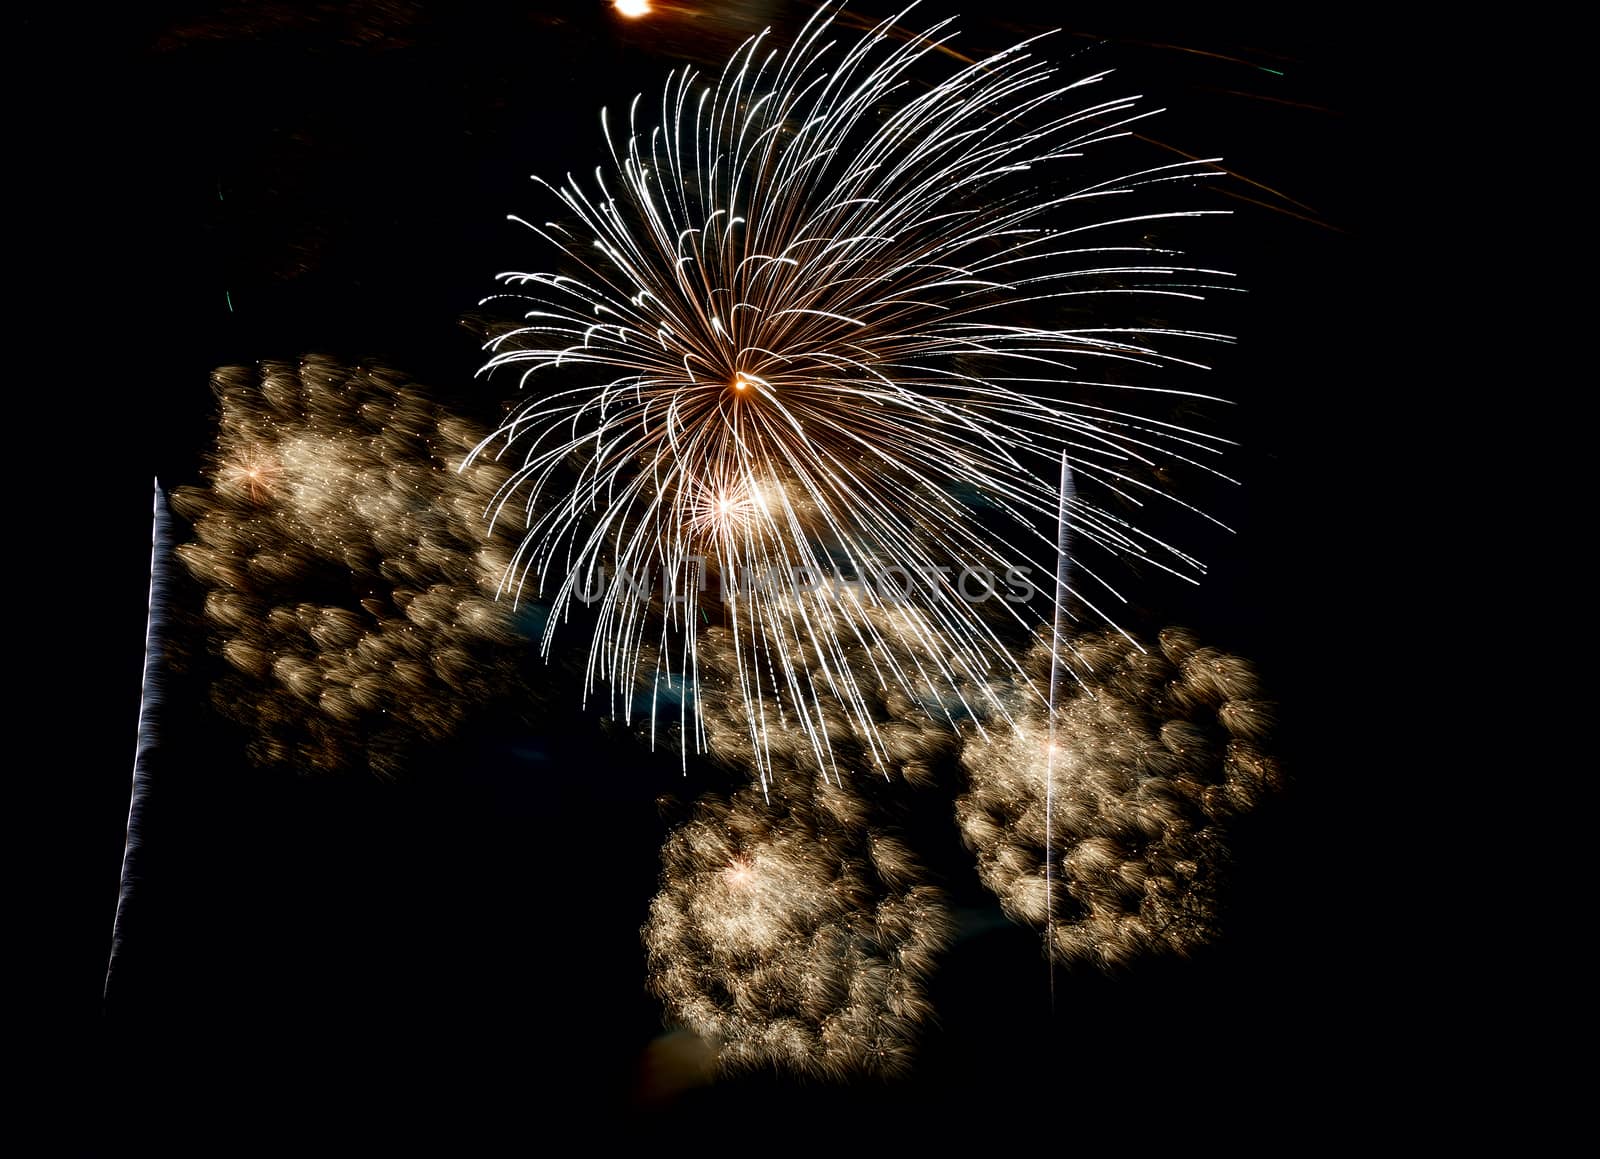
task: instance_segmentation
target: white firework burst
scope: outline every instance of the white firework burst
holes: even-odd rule
[[[522,456],[497,504],[526,506],[528,530],[505,586],[552,600],[551,633],[583,602],[596,604],[587,686],[608,682],[630,711],[637,688],[695,688],[697,637],[707,623],[728,626],[742,664],[733,692],[743,703],[763,780],[765,728],[803,729],[824,772],[838,772],[824,723],[830,701],[871,734],[866,690],[889,683],[984,689],[989,675],[1021,676],[1004,617],[1031,635],[1050,614],[993,598],[977,604],[963,575],[1002,575],[1020,563],[1055,574],[1056,465],[1066,452],[1079,482],[1069,506],[1075,541],[1195,578],[1200,562],[1131,521],[1131,509],[1167,494],[1157,469],[1183,462],[1205,470],[1226,441],[1140,412],[1139,401],[1193,392],[1152,384],[1152,372],[1193,363],[1188,346],[1223,335],[1141,322],[1153,299],[1197,298],[1226,280],[1148,239],[1154,221],[1216,211],[1147,207],[1135,191],[1206,175],[1208,160],[1099,175],[1083,159],[1149,115],[1135,97],[1095,99],[1106,73],[1066,83],[1025,44],[935,77],[924,75],[948,61],[949,21],[910,37],[888,22],[851,44],[839,44],[823,12],[786,48],[757,35],[709,82],[687,67],[670,76],[655,119],[635,99],[622,132],[601,114],[611,161],[585,183],[546,184],[566,208],[565,222],[523,223],[559,250],[561,271],[502,275],[527,308],[521,324],[494,337],[486,370],[512,366],[536,392],[478,452]],[[1078,563],[1074,597],[1097,612],[1111,582]],[[677,696],[686,746],[703,742],[694,692]],[[916,668],[850,663],[863,647],[874,656],[913,655]],[[883,624],[916,624],[915,638],[886,639]]]

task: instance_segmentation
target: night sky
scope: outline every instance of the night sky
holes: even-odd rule
[[[286,1139],[317,1149],[336,1140],[492,1138],[539,1148],[557,1126],[609,1133],[631,1125],[690,1146],[760,1148],[736,1123],[822,1139],[866,1119],[893,1133],[957,1119],[1071,1148],[1077,1131],[1224,1130],[1270,1106],[1323,1115],[1332,1092],[1361,1089],[1342,1063],[1366,949],[1351,944],[1366,905],[1341,864],[1352,842],[1360,633],[1352,603],[1372,580],[1348,541],[1359,521],[1345,477],[1357,420],[1334,401],[1352,384],[1363,129],[1353,33],[1321,21],[1189,13],[1171,20],[1113,4],[1054,10],[1069,68],[1117,68],[1125,86],[1168,108],[1150,131],[1314,208],[1214,196],[1237,215],[1208,233],[1206,258],[1237,272],[1250,293],[1223,308],[1220,327],[1238,335],[1210,382],[1236,402],[1225,426],[1245,446],[1227,465],[1246,485],[1224,497],[1233,537],[1198,530],[1187,542],[1212,568],[1201,588],[1142,576],[1129,626],[1150,635],[1169,622],[1257,663],[1283,717],[1276,746],[1291,784],[1237,831],[1221,941],[1187,961],[1151,960],[1112,976],[1058,969],[1053,1003],[1036,933],[1007,922],[977,881],[941,795],[922,793],[907,822],[964,924],[931,987],[938,1018],[905,1080],[844,1085],[761,1076],[724,1081],[655,1110],[641,1110],[640,1066],[662,1016],[645,989],[640,936],[664,833],[698,792],[729,786],[728,775],[648,750],[577,703],[491,706],[400,783],[252,768],[241,731],[210,711],[200,663],[169,681],[147,835],[148,874],[112,1002],[100,998],[116,896],[142,661],[152,479],[193,484],[214,428],[213,367],[317,352],[397,366],[485,425],[514,397],[510,382],[474,380],[479,342],[464,322],[502,269],[537,268],[543,252],[504,217],[551,209],[527,175],[590,170],[602,157],[598,107],[623,105],[687,57],[710,68],[766,20],[792,28],[809,9],[783,1],[625,25],[601,4],[352,3],[144,5],[87,31],[33,25],[72,65],[52,71],[51,118],[31,126],[52,159],[35,194],[69,240],[48,309],[57,354],[35,362],[31,409],[58,435],[34,488],[59,515],[55,542],[32,576],[68,575],[56,599],[78,625],[50,650],[72,723],[61,799],[55,990],[66,999],[55,1047],[85,1096],[65,1135],[87,1147],[140,1137],[231,1151]],[[995,49],[1039,28],[1012,7],[1010,24],[964,15],[962,45]],[[181,612],[199,607],[198,586],[175,587],[175,629],[205,650]]]

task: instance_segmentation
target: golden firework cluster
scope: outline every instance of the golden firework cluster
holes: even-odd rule
[[[457,472],[483,432],[447,413],[397,371],[309,356],[297,364],[278,362],[220,369],[212,380],[221,407],[217,439],[203,486],[179,488],[173,507],[192,523],[194,539],[177,552],[206,591],[204,613],[212,645],[229,670],[213,687],[217,707],[251,730],[250,755],[259,763],[323,770],[365,766],[385,776],[399,771],[410,748],[451,734],[468,708],[507,686],[516,641],[510,601],[496,601],[495,590],[510,561],[506,546],[484,535],[485,512],[506,475],[495,463],[481,460]]]
[[[769,710],[760,720],[747,717],[740,682],[796,671],[824,680],[822,654],[797,647],[787,666],[763,662],[764,641],[751,643],[720,624],[703,632],[699,652],[699,713],[707,752],[743,774],[764,767],[767,791],[755,784],[730,797],[702,797],[691,820],[671,834],[663,850],[663,878],[644,931],[652,991],[663,1000],[669,1017],[711,1046],[720,1073],[775,1067],[819,1077],[897,1073],[910,1061],[918,1027],[930,1011],[924,981],[953,932],[948,910],[909,849],[889,833],[882,810],[863,795],[855,778],[882,765],[915,785],[933,781],[933,761],[957,741],[949,716],[907,698],[900,684],[879,687],[847,708],[838,700],[771,688],[758,700]],[[885,638],[828,655],[827,663],[886,664],[914,664],[900,637],[917,627],[913,613],[877,608],[869,617]],[[825,744],[832,771],[819,774],[818,740]]]
[[[1197,644],[1189,632],[1168,628],[1150,652],[1118,633],[1069,640],[1056,706],[1053,761],[1047,703],[1050,650],[1039,644],[1023,660],[1024,678],[940,701],[947,680],[929,679],[923,699],[907,697],[908,680],[885,680],[856,704],[804,725],[773,691],[758,699],[775,709],[764,722],[747,719],[737,681],[757,664],[730,631],[713,627],[700,641],[700,712],[710,753],[748,771],[763,752],[771,759],[766,798],[755,785],[730,800],[709,796],[664,848],[662,885],[645,931],[653,987],[674,1019],[714,1047],[722,1071],[768,1066],[821,1075],[893,1070],[909,1057],[919,1022],[929,1013],[923,982],[951,934],[946,911],[908,851],[886,834],[882,810],[870,804],[859,777],[890,774],[925,787],[958,765],[968,785],[956,803],[956,818],[984,882],[1011,918],[1047,930],[1047,952],[1059,962],[1114,968],[1143,953],[1185,953],[1213,938],[1228,820],[1252,809],[1281,779],[1265,747],[1271,715],[1249,662]],[[842,663],[917,671],[917,650],[883,642],[916,639],[915,613],[881,608],[872,614],[883,640],[855,643],[834,657]],[[887,959],[840,952],[882,920],[920,910],[921,934],[900,946],[880,942]],[[794,668],[824,680],[819,652],[791,656]],[[814,735],[825,736],[834,771],[818,775]],[[841,1010],[838,994],[874,995],[872,1003]],[[880,981],[851,980],[857,970]]]
[[[1083,638],[1072,644],[1074,679],[1066,682],[1055,713],[1054,744],[1042,704],[1019,711],[1016,727],[969,739],[961,755],[970,790],[956,802],[963,837],[978,859],[980,876],[1012,918],[1049,929],[1049,951],[1065,960],[1116,967],[1145,952],[1185,952],[1211,939],[1216,915],[1218,872],[1227,854],[1227,820],[1251,809],[1281,781],[1277,762],[1262,749],[1271,719],[1249,662],[1198,645],[1189,633],[1171,628],[1160,634],[1159,649],[1146,652],[1116,633]],[[1048,649],[1036,649],[1030,658],[1036,672],[1049,668]]]
[[[652,989],[671,1017],[717,1048],[717,1069],[726,1072],[775,1067],[826,1077],[901,1072],[911,1059],[917,1028],[930,1011],[924,983],[953,927],[939,891],[927,884],[910,849],[875,825],[868,804],[847,786],[807,774],[801,766],[772,785],[769,796],[753,785],[729,798],[706,796],[690,820],[672,834],[663,849],[663,880],[644,930]]]

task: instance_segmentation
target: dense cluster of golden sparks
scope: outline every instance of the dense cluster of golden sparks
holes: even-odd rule
[[[880,810],[862,794],[858,771],[876,766],[917,786],[933,782],[933,764],[959,744],[949,711],[931,698],[939,686],[930,680],[924,702],[908,700],[899,684],[872,685],[850,712],[830,702],[819,724],[828,740],[829,768],[819,772],[811,739],[790,712],[780,691],[747,699],[739,688],[741,643],[727,627],[708,628],[700,640],[700,719],[708,753],[741,772],[764,767],[767,789],[750,786],[730,799],[710,795],[698,802],[693,820],[673,833],[663,851],[663,881],[645,931],[653,987],[672,1018],[714,1047],[719,1071],[772,1067],[822,1076],[897,1072],[909,1060],[917,1027],[929,1012],[922,982],[951,931],[947,913],[908,849],[886,832]],[[903,649],[874,653],[858,640],[842,659],[851,665],[914,665]],[[881,629],[911,629],[893,620],[915,612],[874,609],[870,614]],[[797,671],[814,672],[823,658],[802,652],[792,659]],[[768,714],[762,719],[747,718],[743,709],[752,698]]]
[[[1117,634],[1079,639],[1071,645],[1074,676],[1055,712],[1055,751],[1052,760],[1049,722],[1028,701],[1019,706],[1017,727],[970,739],[961,755],[971,788],[956,804],[963,837],[978,856],[980,875],[1011,917],[1048,929],[1049,952],[1063,959],[1116,966],[1143,952],[1185,952],[1213,937],[1219,872],[1226,857],[1226,821],[1252,808],[1280,779],[1276,761],[1262,749],[1271,718],[1249,662],[1198,645],[1188,633],[1168,628],[1161,634],[1159,651],[1145,652]],[[1048,655],[1034,653],[1032,667],[1049,665]]]
[[[502,690],[513,671],[506,646],[515,641],[509,604],[493,597],[510,556],[503,546],[483,538],[483,511],[507,476],[487,461],[456,470],[483,432],[446,412],[398,373],[374,366],[348,367],[325,357],[307,357],[298,364],[272,362],[217,370],[212,383],[221,405],[217,439],[204,486],[176,490],[172,506],[193,524],[194,538],[177,552],[206,590],[205,615],[213,645],[231,671],[213,689],[217,707],[251,729],[250,753],[258,762],[318,770],[364,765],[384,775],[399,771],[409,748],[450,734],[469,708]]]
[[[795,770],[764,793],[752,785],[728,799],[710,796],[699,801],[692,819],[672,833],[663,850],[663,880],[644,931],[652,988],[671,1017],[715,1047],[720,1071],[776,1067],[823,1076],[898,1073],[910,1060],[918,1026],[930,1012],[924,982],[952,930],[948,912],[908,848],[873,824],[868,804],[847,786]]]
[[[1247,661],[1201,646],[1183,629],[1167,629],[1152,652],[1116,632],[1064,640],[1065,679],[1055,703],[1055,759],[1046,705],[1032,694],[1051,666],[1048,650],[1038,646],[1022,660],[1026,679],[988,686],[985,698],[938,700],[938,681],[908,700],[897,683],[879,682],[854,715],[838,712],[826,721],[836,770],[818,774],[804,730],[778,713],[758,740],[742,713],[732,632],[708,631],[701,642],[703,717],[709,751],[736,766],[750,768],[759,745],[771,763],[767,794],[752,786],[729,801],[710,796],[664,849],[663,886],[646,929],[654,987],[673,1018],[717,1047],[724,1070],[763,1065],[823,1074],[876,1069],[904,1056],[927,1004],[903,1001],[889,1023],[868,1023],[901,1045],[868,1049],[873,1034],[846,1033],[865,1013],[834,1021],[831,1041],[803,1006],[805,979],[821,970],[819,993],[839,993],[852,971],[881,968],[873,958],[833,956],[818,964],[819,939],[849,940],[876,923],[874,895],[855,898],[854,887],[817,891],[855,860],[915,882],[920,874],[900,846],[884,837],[882,816],[866,802],[862,776],[880,781],[885,772],[926,787],[959,766],[968,786],[955,807],[962,836],[978,858],[979,876],[1011,918],[1046,929],[1051,959],[1112,969],[1143,953],[1186,953],[1213,938],[1229,819],[1249,811],[1281,778],[1265,748],[1272,712]],[[948,929],[940,923],[903,963],[916,969],[897,984],[916,994]],[[869,656],[860,643],[849,661],[879,670],[913,660],[897,650]],[[801,653],[795,665],[807,671],[818,657]],[[943,922],[930,903],[925,920]]]

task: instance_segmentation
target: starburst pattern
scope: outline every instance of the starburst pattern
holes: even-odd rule
[[[1142,412],[1180,392],[1160,372],[1193,364],[1191,346],[1218,334],[1150,321],[1152,312],[1196,299],[1226,279],[1150,239],[1163,222],[1204,212],[1149,204],[1148,190],[1205,175],[1203,161],[1109,173],[1089,163],[1146,115],[1134,98],[1096,97],[1103,75],[1063,84],[1026,44],[949,73],[946,23],[903,42],[885,26],[844,45],[821,14],[785,49],[754,37],[709,84],[688,68],[669,79],[654,121],[636,99],[621,134],[603,117],[611,157],[588,188],[573,178],[554,190],[568,213],[564,221],[527,225],[558,249],[561,271],[504,275],[526,308],[524,323],[495,336],[488,369],[513,368],[538,392],[483,449],[521,454],[498,510],[526,509],[529,526],[507,586],[550,596],[552,633],[587,592],[597,605],[588,674],[632,705],[635,689],[694,685],[702,629],[723,622],[737,639],[747,716],[774,687],[826,770],[829,702],[859,719],[864,673],[843,657],[857,643],[880,654],[919,640],[891,640],[872,612],[886,602],[876,592],[842,605],[818,575],[856,580],[889,566],[918,579],[912,599],[950,651],[926,661],[944,672],[1021,672],[994,619],[1038,620],[1004,604],[974,605],[953,577],[971,569],[1000,575],[1022,561],[1054,573],[1055,464],[1066,449],[1079,479],[1070,514],[1076,543],[1192,577],[1200,563],[1128,518],[1143,502],[1172,500],[1159,469],[1188,464],[1207,470],[1222,440]],[[1083,567],[1078,600],[1096,608],[1111,581]],[[738,576],[766,578],[747,591]]]

